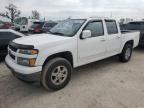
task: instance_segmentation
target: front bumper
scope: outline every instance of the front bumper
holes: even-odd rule
[[[23,66],[16,64],[8,55],[5,60],[5,62],[8,68],[11,70],[15,77],[16,77],[22,80],[27,81],[35,81],[33,82],[37,81],[40,81],[41,74],[42,68],[41,66],[37,67],[29,67]]]

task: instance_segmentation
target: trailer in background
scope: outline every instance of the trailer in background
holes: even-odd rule
[[[40,20],[36,19],[32,19],[25,17],[20,17],[16,19],[15,18],[14,25],[13,29],[14,29],[21,32],[28,32],[30,27],[33,25],[33,22],[37,22]]]

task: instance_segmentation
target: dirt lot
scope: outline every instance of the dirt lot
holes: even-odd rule
[[[136,49],[130,62],[125,64],[119,62],[116,57],[108,59],[95,63],[90,64],[76,69],[72,75],[72,79],[67,87],[57,92],[47,91],[42,87],[38,84],[29,85],[21,82],[15,78],[5,66],[3,62],[0,65],[0,108],[144,108],[144,50],[140,49]]]

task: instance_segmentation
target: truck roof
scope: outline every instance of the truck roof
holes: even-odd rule
[[[105,17],[76,17],[74,18],[70,18],[73,19],[85,19],[90,20],[94,19],[101,20],[106,20],[104,19],[109,20],[116,20],[111,18]]]

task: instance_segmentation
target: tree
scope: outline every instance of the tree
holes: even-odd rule
[[[33,10],[32,13],[32,19],[40,19],[40,14],[37,10]]]
[[[15,19],[17,16],[18,18],[20,14],[20,10],[18,10],[16,6],[13,4],[9,4],[9,5],[5,7],[7,11],[4,13],[0,13],[0,16],[10,19],[13,24]]]

